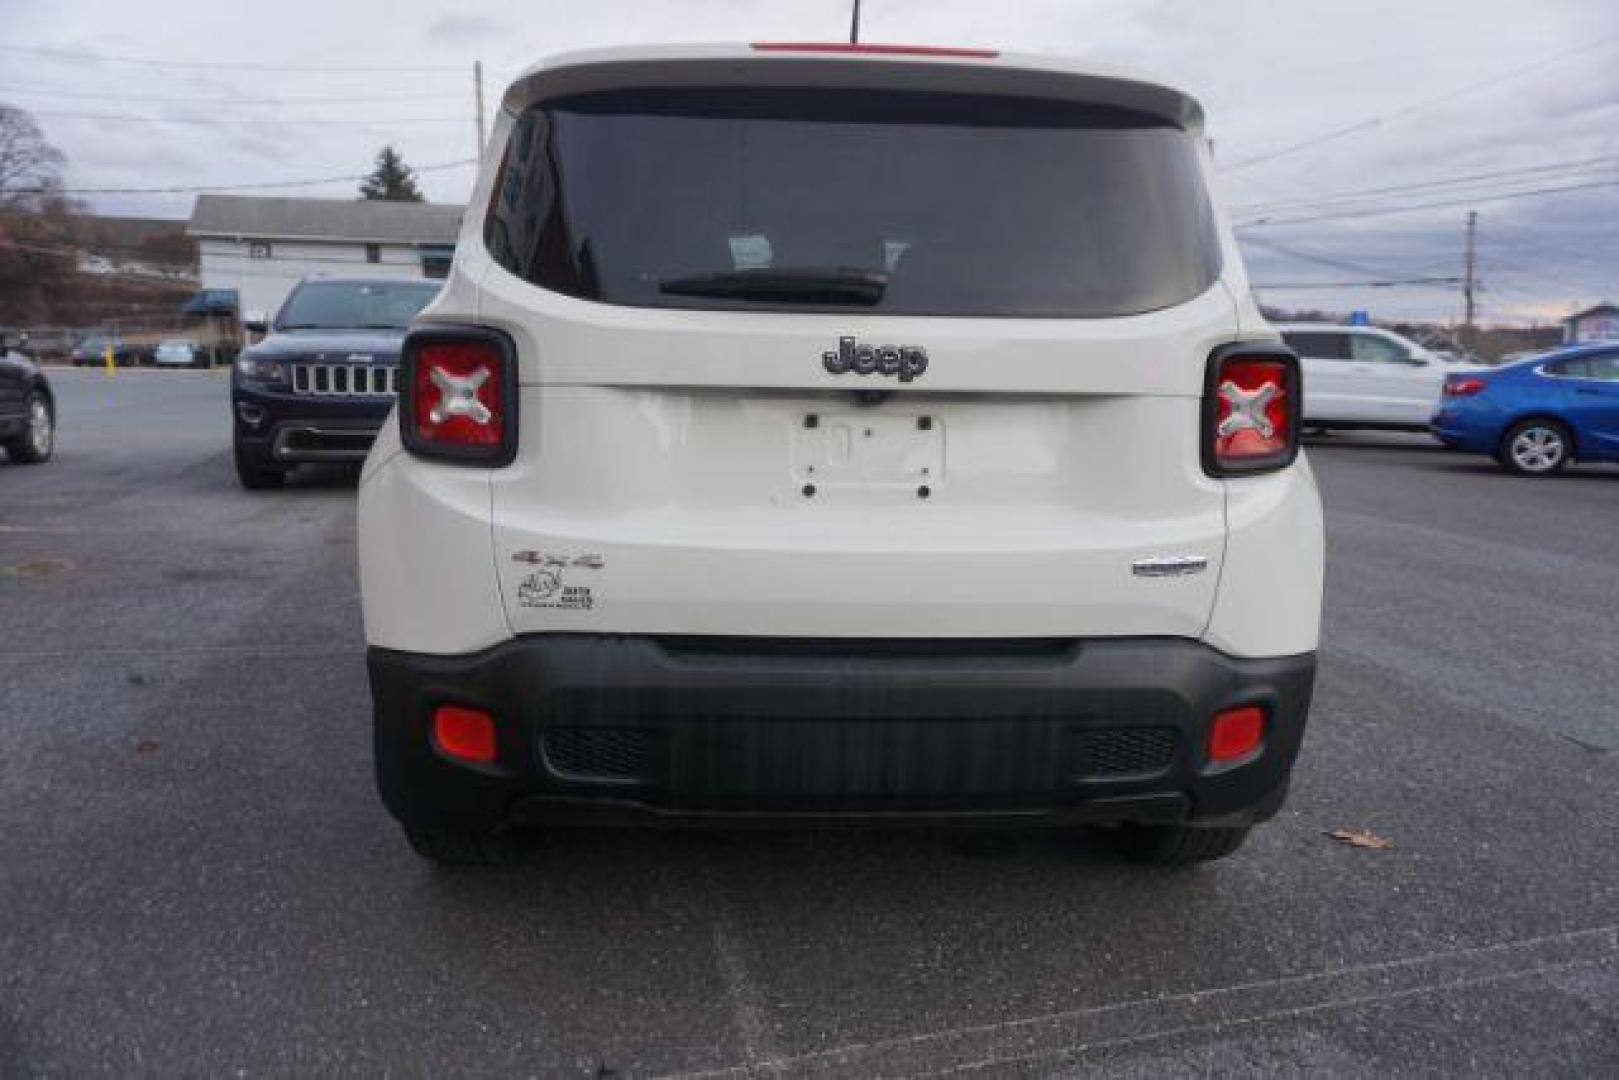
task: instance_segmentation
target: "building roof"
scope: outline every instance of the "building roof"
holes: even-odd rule
[[[1572,323],[1589,316],[1619,314],[1619,305],[1605,302],[1572,314],[1561,321],[1565,323]]]
[[[465,206],[459,205],[352,199],[325,199],[202,194],[198,196],[187,231],[194,236],[270,239],[306,239],[411,244],[454,245]]]

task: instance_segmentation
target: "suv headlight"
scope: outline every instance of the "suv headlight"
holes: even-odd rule
[[[288,366],[284,361],[255,359],[247,356],[238,357],[236,368],[239,374],[244,378],[256,381],[271,383],[285,382],[288,374]]]

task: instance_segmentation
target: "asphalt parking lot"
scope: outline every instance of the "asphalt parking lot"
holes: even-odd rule
[[[225,382],[220,374],[53,372],[62,404],[58,459],[44,467],[0,467],[0,1074],[317,1072],[850,1075],[962,1071],[998,1074],[1326,1071],[1349,1074],[1612,1075],[1619,1064],[1619,469],[1524,481],[1409,437],[1331,436],[1309,450],[1328,502],[1329,596],[1317,700],[1289,807],[1230,861],[1172,873],[1125,866],[1087,839],[1051,836],[971,843],[925,835],[564,833],[538,838],[515,867],[448,875],[413,857],[374,795],[355,568],[353,474],[335,470],[301,477],[286,492],[245,494],[231,476]],[[1394,844],[1388,851],[1344,846],[1327,832],[1366,828]]]

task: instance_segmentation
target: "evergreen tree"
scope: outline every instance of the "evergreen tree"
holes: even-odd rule
[[[378,154],[373,172],[360,183],[361,199],[417,202],[425,201],[417,186],[413,172],[391,146],[384,146]]]

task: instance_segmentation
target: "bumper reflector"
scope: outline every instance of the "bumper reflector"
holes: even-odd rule
[[[493,763],[496,758],[496,742],[493,716],[483,711],[459,706],[438,706],[433,713],[433,737],[439,749],[448,756],[465,761],[483,764]]]
[[[1256,706],[1243,706],[1223,711],[1216,715],[1211,728],[1209,747],[1210,759],[1215,762],[1229,762],[1248,757],[1260,747],[1264,739],[1265,717],[1264,710]]]

